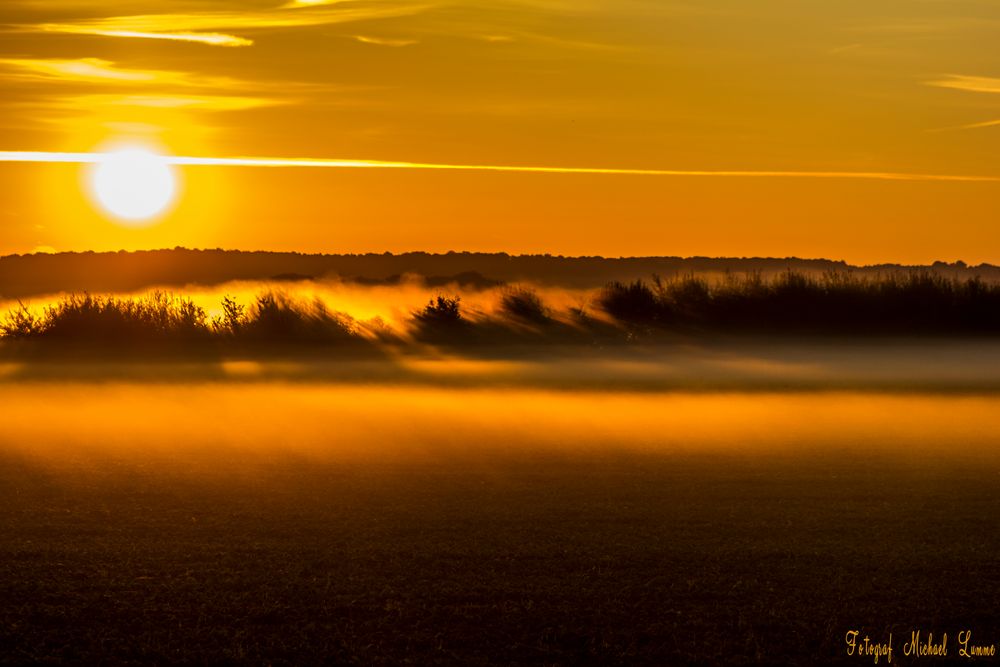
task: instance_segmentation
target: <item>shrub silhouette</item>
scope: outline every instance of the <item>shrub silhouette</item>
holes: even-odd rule
[[[568,322],[553,319],[541,298],[531,289],[514,287],[501,294],[495,317],[465,318],[459,297],[437,296],[412,314],[415,336],[455,344],[526,342],[608,343],[665,332],[788,335],[1000,335],[1000,284],[974,279],[959,280],[927,272],[897,273],[869,278],[843,272],[811,276],[789,272],[767,279],[758,274],[728,275],[713,283],[693,275],[676,279],[609,283],[594,301],[616,324],[570,310]],[[0,321],[0,333],[5,339],[75,342],[111,346],[169,343],[194,348],[204,343],[232,345],[329,344],[378,340],[384,343],[402,343],[384,324],[359,324],[347,315],[329,311],[321,301],[294,301],[283,293],[271,291],[260,294],[247,308],[228,295],[222,300],[222,314],[209,322],[205,310],[190,299],[157,292],[141,298],[97,297],[89,294],[69,295],[38,314],[21,303]],[[513,323],[545,324],[544,328],[509,326]]]
[[[347,316],[329,312],[323,303],[317,300],[309,304],[297,303],[280,292],[267,292],[257,296],[245,321],[239,319],[240,311],[236,305],[231,305],[231,316],[236,318],[238,334],[251,340],[264,341],[309,342],[314,343],[344,341],[354,338],[353,322]]]
[[[951,279],[925,271],[861,279],[849,273],[829,273],[816,277],[787,271],[768,280],[755,273],[741,277],[727,276],[715,285],[694,276],[664,282],[654,277],[652,287],[641,280],[630,284],[610,283],[601,293],[598,303],[611,316],[623,324],[660,328],[781,333],[884,334],[1000,333],[1000,285],[985,282],[977,278],[965,280]]]
[[[37,316],[23,305],[7,314],[0,328],[5,338],[72,341],[111,345],[173,342],[189,344],[214,339],[243,340],[257,342],[340,342],[357,339],[352,320],[347,316],[329,312],[322,303],[302,304],[294,302],[282,294],[270,292],[259,295],[250,310],[227,295],[222,301],[222,316],[209,321],[205,310],[189,299],[156,292],[142,298],[96,297],[88,294],[67,296]]]
[[[463,316],[460,303],[462,299],[458,296],[450,297],[439,295],[432,299],[421,309],[413,313],[414,333],[418,339],[424,339],[439,342],[472,342],[470,335],[472,329],[471,325]]]
[[[658,276],[654,276],[653,280],[659,306],[660,315],[658,323],[666,324],[666,315],[669,311],[673,320],[692,320],[703,318],[712,303],[712,293],[708,282],[702,278],[692,276],[688,276],[665,283]]]
[[[237,302],[233,297],[226,295],[222,301],[223,314],[212,322],[213,330],[218,333],[227,334],[233,336],[239,335],[246,323],[246,311],[245,306]]]
[[[422,324],[437,327],[446,327],[460,325],[463,321],[460,305],[461,297],[446,297],[439,294],[435,299],[431,299],[426,306],[415,314],[415,319]]]
[[[548,310],[536,292],[532,289],[520,287],[515,287],[504,291],[501,296],[500,303],[500,311],[507,316],[515,320],[532,324],[546,324],[550,322],[550,318]]]
[[[614,318],[623,323],[631,325],[652,325],[661,320],[661,309],[665,299],[657,295],[644,281],[635,281],[630,283],[612,282],[604,288],[598,298],[598,303],[602,309]]]
[[[15,338],[29,338],[36,337],[41,333],[43,320],[31,312],[24,304],[19,302],[18,308],[10,312],[2,323],[0,323],[0,332],[4,337]]]
[[[44,314],[32,321],[24,306],[8,318],[4,334],[14,337],[114,342],[194,338],[208,334],[207,317],[205,311],[189,299],[174,297],[158,291],[142,299],[122,299],[111,297],[95,297],[88,294],[68,296],[56,304],[45,309]]]

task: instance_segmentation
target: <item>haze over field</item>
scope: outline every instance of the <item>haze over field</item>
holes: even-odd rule
[[[0,383],[6,418],[0,445],[0,621],[17,631],[0,634],[0,660],[162,662],[180,654],[203,661],[292,663],[436,661],[455,663],[741,664],[780,655],[782,664],[806,665],[843,659],[843,633],[858,626],[877,636],[906,637],[914,626],[942,632],[971,627],[980,641],[994,641],[992,597],[981,595],[998,581],[995,533],[998,407],[996,395],[910,395],[846,392],[678,393],[340,384],[126,382]]]

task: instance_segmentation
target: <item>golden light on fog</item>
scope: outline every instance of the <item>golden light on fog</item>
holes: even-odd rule
[[[173,201],[177,190],[176,178],[173,169],[163,156],[141,148],[129,148],[108,153],[94,165],[91,175],[91,189],[97,203],[110,215],[128,225],[135,226],[148,223],[164,212]]]

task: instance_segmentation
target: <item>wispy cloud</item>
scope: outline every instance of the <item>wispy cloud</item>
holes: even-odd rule
[[[351,0],[293,0],[282,7],[291,9],[300,8],[313,7],[325,5],[330,5],[341,4],[345,2],[349,2]]]
[[[1000,94],[1000,78],[962,75],[948,75],[946,78],[924,82],[926,85],[960,90],[974,92],[989,93]]]
[[[359,42],[367,44],[391,47],[403,47],[417,44],[420,41],[412,39],[395,39],[362,35],[355,35],[354,39]]]
[[[267,29],[284,29],[345,23],[418,14],[428,9],[431,5],[397,2],[381,2],[377,4],[362,4],[345,0],[327,0],[322,2],[299,2],[261,11],[215,11],[115,16],[68,21],[18,25],[19,30],[111,37],[184,41],[224,47],[243,47],[252,45],[255,41],[241,32],[254,32]]]
[[[96,58],[62,59],[32,58],[0,58],[0,70],[4,71],[2,79],[41,82],[75,82],[116,86],[139,86],[150,84],[196,88],[228,89],[246,87],[249,83],[228,77],[210,76],[174,70],[122,68],[112,61]]]
[[[289,104],[293,100],[264,97],[255,97],[239,95],[179,94],[137,94],[129,95],[96,94],[92,95],[67,96],[60,100],[60,105],[69,110],[82,108],[92,110],[100,108],[129,107],[144,107],[154,109],[165,109],[203,111],[236,111]]]
[[[940,79],[925,82],[926,85],[930,86],[977,93],[1000,94],[1000,78],[979,76],[959,75],[952,74]],[[949,131],[972,130],[1000,126],[1000,119],[993,119],[989,120],[939,128],[932,131]]]
[[[869,33],[877,33],[902,36],[917,37],[924,37],[945,34],[959,34],[973,32],[994,31],[1000,24],[1000,20],[989,17],[961,16],[938,16],[931,18],[911,19],[888,22],[878,22],[855,26],[851,29],[856,32]]]
[[[987,121],[974,123],[962,126],[960,129],[977,129],[991,127],[1000,126],[1000,119],[996,119]]]
[[[38,94],[28,96],[28,105],[57,111],[61,115],[67,112],[134,107],[202,111],[234,111],[293,103],[293,94],[307,92],[308,85],[289,82],[276,84],[174,70],[124,68],[111,61],[96,58],[56,59],[0,58],[0,79],[43,85]],[[66,84],[67,88],[53,89],[51,84]],[[92,92],[96,87],[116,92]],[[88,92],[79,93],[81,84],[86,84]]]
[[[956,125],[930,129],[929,132],[941,132],[956,131],[980,129],[992,127],[1000,126],[1000,119],[996,119],[987,121],[968,123],[969,124]]]
[[[128,84],[156,81],[161,73],[153,71],[131,70],[118,69],[112,62],[98,58],[62,59],[2,58],[0,62],[0,68],[10,70],[2,77],[7,80],[18,79],[49,81],[50,80],[67,80],[113,84],[117,83]]]
[[[537,174],[682,177],[750,178],[821,179],[840,179],[861,180],[1000,183],[1000,176],[936,174],[893,172],[728,170],[635,169],[625,168],[532,166],[457,164],[370,160],[267,157],[225,157],[163,156],[164,163],[181,166],[210,166],[284,168],[432,170],[500,172]],[[109,158],[107,153],[76,153],[33,151],[0,151],[0,162],[51,163],[98,163]]]
[[[254,42],[250,39],[219,33],[205,33],[183,32],[172,33],[166,32],[153,32],[130,30],[105,30],[70,24],[44,24],[39,28],[44,32],[53,32],[110,37],[148,39],[197,43],[214,46],[231,47],[240,47],[251,46]]]

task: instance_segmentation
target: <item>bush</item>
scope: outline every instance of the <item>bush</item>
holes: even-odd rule
[[[500,309],[502,313],[513,319],[532,324],[547,324],[550,320],[548,310],[540,298],[534,290],[527,288],[510,288],[503,293],[500,300]]]
[[[246,311],[245,306],[237,302],[233,297],[226,295],[222,301],[223,314],[212,322],[213,330],[219,333],[227,334],[233,336],[239,335],[246,323]]]
[[[168,338],[181,339],[203,336],[209,333],[205,311],[189,299],[174,297],[158,291],[142,299],[122,299],[111,297],[95,297],[88,294],[68,296],[58,303],[47,308],[34,327],[27,332],[27,337],[52,338],[108,342],[164,340]],[[15,314],[12,320],[9,315],[8,320],[16,325],[23,315]]]
[[[0,332],[7,338],[76,341],[111,345],[168,342],[188,343],[220,337],[232,339],[274,342],[334,342],[355,338],[353,322],[349,317],[328,311],[322,303],[302,304],[294,302],[284,295],[271,292],[259,295],[249,310],[227,295],[222,302],[222,315],[209,322],[205,310],[190,300],[155,292],[143,298],[94,297],[88,294],[68,296],[46,309],[41,316],[36,316],[23,305],[9,313],[0,327]]]
[[[19,303],[19,307],[9,313],[4,321],[0,326],[0,333],[5,337],[18,339],[25,338],[30,338],[38,336],[41,331],[43,322],[41,318],[32,313],[23,303]]]
[[[623,323],[633,325],[650,325],[658,323],[661,319],[661,308],[662,302],[648,285],[641,280],[630,283],[612,282],[603,289],[598,299],[599,306],[611,316]]]
[[[246,318],[240,318],[241,312],[233,305],[231,316],[236,318],[239,335],[257,341],[314,342],[312,343],[342,341],[354,337],[353,323],[348,316],[329,312],[323,303],[317,300],[310,304],[295,302],[282,293],[268,292],[258,296]]]
[[[460,305],[461,297],[447,297],[439,295],[431,300],[426,306],[415,314],[415,318],[420,324],[437,327],[450,327],[460,325],[463,321]]]
[[[641,280],[630,284],[611,283],[601,293],[599,304],[610,315],[623,324],[739,332],[855,334],[969,334],[1000,333],[1000,285],[988,284],[977,278],[961,281],[926,272],[890,275],[863,279],[848,273],[829,273],[816,277],[787,271],[768,280],[755,273],[741,278],[730,276],[713,285],[700,278],[688,277],[665,282],[655,279],[652,288]]]

